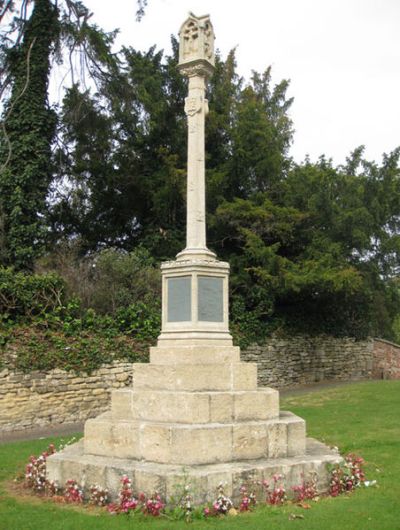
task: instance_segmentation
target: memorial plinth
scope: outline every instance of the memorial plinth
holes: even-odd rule
[[[228,289],[229,267],[227,263],[214,260],[199,259],[180,260],[163,263],[161,267],[162,277],[162,327],[158,342],[160,348],[182,345],[201,345],[232,346],[232,338],[229,332],[228,301]]]
[[[162,327],[157,346],[150,349],[150,364],[134,364],[132,388],[112,391],[110,411],[86,422],[83,440],[48,458],[48,477],[62,484],[71,477],[87,487],[95,483],[107,488],[113,498],[117,495],[122,474],[128,475],[136,492],[152,493],[155,489],[168,500],[184,476],[189,476],[196,502],[211,500],[220,481],[226,483],[225,492],[234,498],[239,496],[239,488],[244,482],[270,480],[274,473],[283,473],[287,489],[302,482],[302,477],[312,472],[317,474],[319,491],[328,488],[327,464],[341,460],[337,452],[314,440],[307,440],[304,420],[289,412],[279,411],[279,391],[269,388],[257,388],[257,364],[240,362],[240,348],[233,346],[228,323],[228,290],[229,264],[219,261],[206,245],[204,145],[204,127],[208,106],[205,97],[206,81],[213,71],[214,57],[214,33],[209,17],[196,17],[191,14],[180,30],[180,72],[189,78],[189,94],[185,104],[188,123],[187,245],[175,260],[162,264]]]

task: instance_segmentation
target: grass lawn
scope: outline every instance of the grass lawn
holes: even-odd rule
[[[400,530],[400,381],[379,381],[359,383],[283,399],[282,408],[293,411],[307,420],[308,434],[332,445],[337,445],[343,453],[356,452],[367,460],[367,479],[377,479],[378,487],[360,489],[350,496],[323,499],[308,510],[293,506],[258,508],[255,513],[203,521],[194,521],[192,528],[233,530],[238,529],[283,530],[287,529],[316,530]],[[11,479],[22,470],[30,454],[39,454],[51,441],[60,442],[52,439],[21,442],[0,445],[0,530],[77,530],[152,529],[166,530],[188,528],[187,523],[170,521],[164,518],[155,519],[136,516],[130,518],[105,514],[89,514],[77,509],[29,499],[17,500],[8,493],[6,481]],[[304,519],[289,520],[289,514],[300,514]]]

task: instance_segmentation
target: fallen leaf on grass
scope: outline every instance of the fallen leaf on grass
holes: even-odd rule
[[[50,498],[56,503],[60,503],[65,504],[66,502],[64,497],[59,495],[55,495]]]
[[[300,514],[296,514],[293,513],[289,514],[289,520],[302,519],[304,519],[304,516]]]
[[[311,505],[307,503],[298,503],[298,506],[304,509],[311,509]]]

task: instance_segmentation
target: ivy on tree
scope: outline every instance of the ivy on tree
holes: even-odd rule
[[[39,254],[42,248],[46,228],[44,224],[47,191],[52,177],[51,156],[51,148],[56,128],[56,114],[48,105],[48,80],[50,68],[50,55],[59,31],[57,8],[48,0],[36,0],[31,16],[26,23],[21,43],[9,50],[7,61],[12,81],[12,90],[3,115],[5,134],[1,136],[0,157],[2,166],[0,174],[0,256],[3,263],[12,265],[17,269],[32,269],[35,257]]]

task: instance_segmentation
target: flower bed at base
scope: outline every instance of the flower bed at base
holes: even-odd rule
[[[302,476],[302,482],[292,488],[290,495],[285,491],[283,475],[273,475],[270,481],[254,482],[250,484],[242,484],[240,488],[240,504],[235,508],[233,501],[225,494],[223,483],[218,485],[214,502],[199,506],[194,505],[190,487],[186,482],[188,477],[184,477],[185,483],[177,486],[177,495],[167,503],[162,500],[157,491],[149,495],[141,492],[135,496],[130,478],[125,475],[121,477],[121,484],[117,502],[110,503],[107,490],[96,484],[89,485],[86,495],[83,486],[71,477],[63,487],[54,481],[48,481],[46,477],[46,459],[57,451],[52,443],[39,457],[31,456],[25,470],[24,487],[32,490],[35,494],[51,498],[57,502],[103,507],[111,515],[133,515],[138,513],[155,517],[163,516],[175,520],[185,520],[189,522],[196,518],[204,518],[231,515],[254,510],[257,504],[263,503],[278,506],[288,503],[293,503],[304,508],[311,508],[310,504],[303,501],[318,501],[317,478],[315,474],[306,477]],[[353,454],[345,455],[343,464],[332,466],[330,470],[330,485],[328,495],[333,497],[350,493],[361,486],[375,485],[376,481],[366,482],[363,457]],[[262,491],[262,500],[257,502],[256,489]]]

